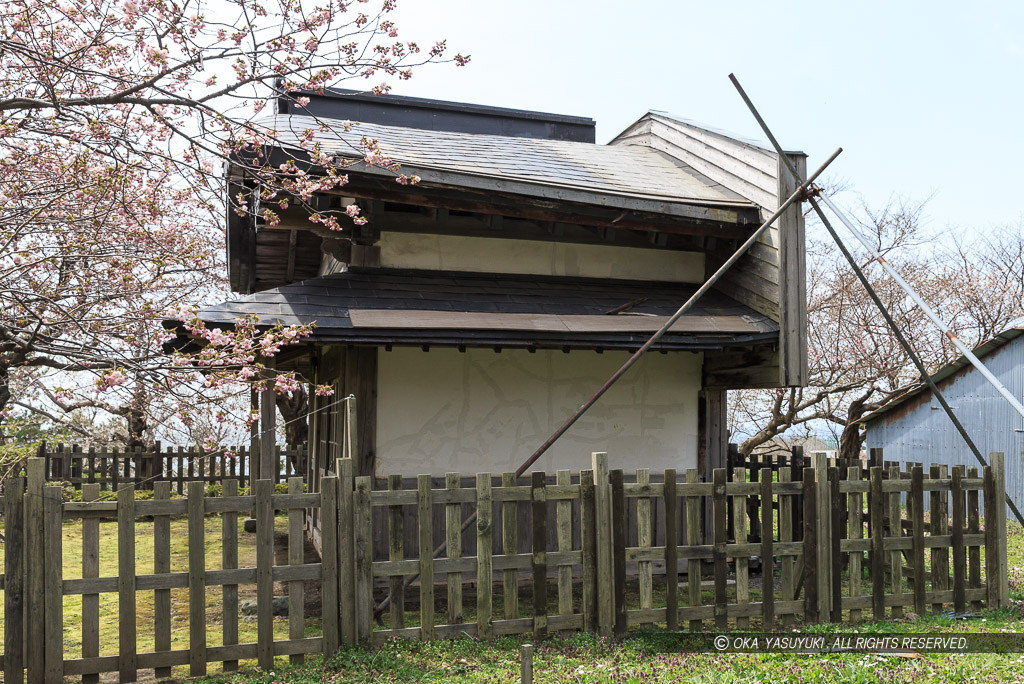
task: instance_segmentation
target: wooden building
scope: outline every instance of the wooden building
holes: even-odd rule
[[[317,322],[311,338],[278,356],[279,367],[300,370],[308,380],[334,385],[336,396],[313,399],[309,443],[319,470],[341,454],[344,427],[338,397],[357,397],[357,474],[511,472],[695,291],[796,186],[773,151],[663,113],[649,112],[605,146],[595,143],[595,124],[591,119],[420,99],[329,91],[300,110],[282,97],[273,116],[262,121],[286,146],[309,128],[329,155],[351,156],[360,136],[377,138],[386,154],[423,180],[415,185],[399,185],[391,172],[356,164],[343,191],[314,198],[321,208],[360,205],[370,222],[334,233],[313,225],[299,209],[282,213],[280,225],[271,226],[228,212],[227,233],[230,280],[239,297],[201,311],[209,326],[230,326],[238,315],[254,313],[264,324]],[[705,470],[723,461],[727,442],[725,394],[730,388],[800,386],[806,379],[804,227],[800,208],[795,204],[751,252],[535,465],[544,470],[588,468],[591,451],[608,451],[615,466]],[[232,194],[245,181],[229,167]],[[302,158],[299,146],[275,151]],[[346,133],[342,120],[362,122]]]

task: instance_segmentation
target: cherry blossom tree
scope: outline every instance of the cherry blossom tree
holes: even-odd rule
[[[354,78],[362,89],[383,93],[425,63],[451,61],[463,66],[469,57],[448,57],[443,40],[425,48],[398,35],[394,0],[385,0],[372,11],[364,0],[96,0],[5,0],[0,7],[0,310],[0,420],[16,411],[30,412],[89,437],[90,429],[67,415],[95,409],[117,418],[117,439],[131,446],[148,441],[159,426],[197,424],[195,413],[205,407],[222,423],[245,418],[227,398],[242,391],[241,383],[262,383],[262,362],[309,333],[310,328],[263,328],[255,318],[241,321],[230,330],[207,330],[191,307],[225,293],[221,227],[225,211],[256,213],[272,224],[278,209],[308,202],[314,192],[336,190],[347,182],[346,167],[356,162],[393,169],[397,182],[413,184],[372,140],[363,139],[349,161],[321,154],[310,130],[300,135],[300,153],[322,169],[314,175],[293,160],[271,167],[263,151],[277,143],[272,131],[259,123],[261,113],[276,97],[288,97],[301,107],[309,94]],[[171,336],[160,324],[167,316],[177,318],[202,347],[198,354],[166,356],[160,346]],[[366,220],[355,205],[332,212],[310,212],[312,219],[342,234]],[[229,158],[243,172],[245,191],[228,197],[221,171]],[[279,392],[296,392],[301,380],[283,373],[272,380]],[[218,439],[204,417],[209,440]]]

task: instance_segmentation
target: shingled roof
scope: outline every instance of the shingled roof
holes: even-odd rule
[[[631,145],[596,145],[591,143],[429,130],[364,123],[350,125],[344,121],[291,114],[282,114],[258,120],[252,124],[273,133],[278,144],[300,149],[299,141],[308,130],[326,154],[358,159],[364,156],[358,145],[362,137],[377,140],[383,153],[402,165],[404,173],[416,173],[428,181],[430,172],[457,174],[465,186],[473,187],[473,179],[501,180],[504,191],[556,198],[567,189],[574,189],[593,196],[615,196],[623,200],[645,200],[664,204],[688,204],[732,209],[754,207],[753,203],[701,174],[686,164],[648,147]],[[384,172],[360,164],[352,168],[361,172]],[[595,199],[595,203],[606,204],[610,202]]]
[[[245,296],[203,309],[199,316],[210,326],[230,326],[242,314],[258,314],[261,325],[317,323],[310,341],[382,344],[429,344],[483,346],[636,349],[697,289],[694,285],[668,283],[367,268],[352,268],[346,272],[325,276]],[[778,324],[720,293],[710,292],[662,339],[656,349],[718,349],[725,345],[778,339]],[[622,313],[608,314],[624,305],[630,305]]]

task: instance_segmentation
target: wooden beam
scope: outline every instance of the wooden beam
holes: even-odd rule
[[[298,230],[292,229],[289,235],[286,274],[286,282],[291,283],[294,279],[296,255],[296,249]]]
[[[799,203],[795,203],[779,218],[779,313],[780,333],[779,366],[781,386],[805,386],[808,380],[805,233],[804,217]],[[778,173],[778,195],[780,199],[789,196],[795,189],[797,184],[780,158]],[[802,177],[806,175],[806,156],[792,154],[791,159]]]

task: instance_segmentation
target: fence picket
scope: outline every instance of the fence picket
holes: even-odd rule
[[[118,620],[119,628],[118,651],[118,663],[120,682],[133,682],[137,677],[136,579],[135,538],[135,509],[134,486],[128,485],[117,491],[118,541]],[[189,565],[191,569],[192,559],[190,554]]]
[[[304,638],[305,627],[304,604],[304,581],[300,579],[288,581],[288,602],[289,640],[300,640]],[[287,511],[288,529],[288,565],[293,566],[304,564],[304,516],[305,512],[303,508],[294,508],[290,504]],[[303,479],[299,477],[288,478],[288,495],[299,495],[303,494]],[[304,655],[299,653],[288,656],[292,665],[304,663]]]
[[[62,580],[63,571],[62,554],[62,491],[60,486],[49,486],[45,488],[43,505],[45,545],[44,553],[49,560],[45,565],[44,590],[46,594],[44,621],[45,621],[45,677],[47,682],[59,682],[63,680],[64,671],[63,666],[64,658]]]
[[[652,542],[651,497],[637,497],[637,546],[642,549],[651,548]],[[640,610],[650,610],[653,606],[653,574],[651,560],[639,560],[637,569],[640,605]],[[641,484],[648,484],[650,480],[649,469],[644,468],[636,470],[636,483]]]
[[[531,497],[532,507],[532,564],[534,606],[533,633],[535,639],[544,639],[547,634],[547,560],[546,556],[547,536],[547,510],[546,477],[544,471],[534,471],[532,475]]]
[[[390,505],[388,509],[388,520],[389,560],[394,561],[404,560],[404,510],[402,505]],[[404,580],[403,575],[393,575],[389,578],[390,602],[389,606],[390,616],[389,628],[394,629],[404,629],[404,609],[405,605]],[[388,477],[388,490],[395,491],[402,489],[402,476],[398,474],[393,474]],[[421,548],[421,555],[425,551]]]
[[[434,608],[433,517],[433,503],[430,474],[420,474],[417,481],[417,497],[419,540],[420,604],[420,636],[422,641],[433,640],[435,619]]]
[[[612,579],[613,595],[614,633],[617,637],[624,635],[628,626],[626,610],[625,593],[626,580],[625,573],[626,518],[624,500],[624,488],[623,473],[621,469],[614,469],[609,472],[611,490],[612,554],[613,560]]]
[[[556,504],[557,547],[559,552],[566,553],[572,550],[572,507],[573,503],[571,499],[559,499]],[[571,615],[573,611],[572,582],[573,568],[571,563],[560,563],[558,567],[558,615]],[[567,470],[559,470],[556,474],[556,483],[560,486],[571,486],[571,473]]]
[[[911,471],[911,491],[910,496],[913,511],[912,530],[913,537],[912,550],[914,581],[913,589],[915,612],[919,615],[923,615],[925,610],[924,546],[923,475],[923,469],[919,466],[914,466]]]
[[[746,544],[748,540],[748,515],[747,496],[742,493],[732,497],[733,531],[736,544]],[[749,588],[749,559],[745,556],[737,556],[735,560],[735,580],[737,604],[743,605],[748,604],[750,599]],[[747,472],[745,467],[738,467],[733,470],[733,481],[745,483],[747,479]],[[739,615],[736,619],[736,628],[745,629],[749,627],[749,617]]]
[[[491,623],[492,613],[492,490],[490,473],[478,473],[476,477],[477,531],[477,636],[482,639],[489,639],[493,634]]]
[[[372,512],[371,497],[372,478],[368,476],[355,477],[355,493],[353,503],[353,523],[355,531],[355,548],[354,552],[355,568],[356,625],[357,641],[371,643],[374,606],[372,568]]]
[[[189,664],[190,676],[202,676],[206,674],[207,655],[206,612],[205,587],[206,581],[204,511],[205,513],[204,482],[193,481],[189,483],[187,507],[188,556],[189,624]]]
[[[504,501],[501,506],[502,518],[502,551],[504,555],[514,555],[518,553],[518,505],[516,501]],[[518,618],[518,570],[513,568],[503,570],[503,595],[504,619],[509,620]],[[502,488],[509,488],[514,487],[518,484],[516,474],[510,472],[502,474]],[[457,624],[456,620],[452,620],[451,624]],[[456,481],[460,477],[454,474]]]
[[[446,554],[448,558],[459,558],[462,554],[462,522],[461,503],[449,503],[445,505]],[[461,624],[463,619],[462,594],[462,572],[449,572],[446,577],[447,587],[447,614],[449,624]],[[459,473],[447,473],[445,480],[446,489],[450,491],[459,490],[461,479]],[[507,601],[508,591],[506,582],[505,596]],[[506,614],[508,609],[506,604]]]
[[[595,490],[593,470],[580,470],[581,493],[580,498],[580,515],[582,570],[582,607],[584,622],[584,629],[592,633],[597,633],[599,629],[598,624],[597,568]]]
[[[692,546],[700,545],[700,496],[691,495],[686,497],[686,525],[687,545]],[[688,606],[694,608],[702,605],[701,585],[702,563],[701,559],[689,558],[687,562],[688,588]],[[685,477],[687,484],[696,484],[698,480],[698,473],[696,469],[687,469]],[[689,621],[689,630],[694,631],[702,630],[702,620],[694,618]]]
[[[848,535],[851,540],[859,540],[863,538],[863,496],[861,492],[849,492],[848,516]],[[859,551],[853,551],[848,555],[849,561],[849,592],[851,597],[860,598],[862,590],[862,571],[863,553]],[[861,465],[849,466],[848,479],[857,482],[861,482]],[[862,617],[862,609],[852,607],[849,613],[851,622],[859,622]]]
[[[815,469],[805,468],[802,473],[802,493],[803,497],[802,534],[803,555],[804,561],[801,580],[804,591],[804,620],[807,625],[817,623],[819,619],[819,610],[818,583],[816,579],[819,564],[818,560],[817,479]]]
[[[238,643],[238,585],[225,583],[222,588],[222,642],[224,646],[234,645]],[[238,568],[238,543],[237,512],[229,511],[222,514],[222,568],[226,570]],[[238,481],[233,478],[223,481],[222,494],[224,498],[230,499],[238,495]],[[237,670],[239,661],[231,659],[223,662],[222,668],[223,672],[232,672]],[[169,482],[157,482],[154,487],[160,491],[169,491]],[[325,622],[330,611],[325,611]],[[167,676],[171,675],[168,668]]]
[[[972,543],[968,548],[968,586],[972,589],[981,589],[981,547]],[[974,535],[980,533],[979,492],[976,488],[967,492],[968,533]],[[968,478],[977,480],[979,473],[977,466],[971,466],[967,471]],[[971,612],[981,611],[983,604],[979,599],[971,602]]]
[[[273,551],[274,511],[272,505],[273,482],[268,479],[260,479],[255,481],[256,555],[257,625],[257,656],[259,667],[269,671],[273,666],[273,614],[272,610],[273,590],[272,568],[274,562]]]
[[[155,589],[154,594],[154,652],[166,652],[171,650],[172,637],[171,630],[171,596],[170,589]],[[156,515],[154,519],[153,545],[154,549],[154,574],[168,574],[171,570],[170,541],[171,535],[169,515]],[[161,481],[154,483],[154,500],[168,500],[170,493],[170,482]],[[160,678],[171,677],[171,667],[156,668],[155,677]],[[83,641],[83,656],[98,655],[98,595],[97,598],[97,649],[92,653],[86,654]],[[98,528],[97,530],[97,557],[95,567],[96,574],[87,575],[93,577],[98,576]],[[83,526],[88,522],[92,522],[98,527],[98,520],[94,518],[83,521]],[[85,555],[84,544],[86,540],[83,536],[83,560]],[[87,491],[83,487],[83,501]]]
[[[25,562],[25,479],[14,476],[5,482],[4,493],[4,666],[4,682],[24,682],[24,662],[25,634],[24,626],[25,604],[25,575],[22,569]]]
[[[24,499],[25,521],[26,577],[26,610],[28,616],[36,616],[37,619],[26,619],[26,661],[29,684],[43,683],[45,656],[44,650],[45,628],[43,620],[37,618],[44,614],[46,590],[44,582],[45,562],[43,499],[45,472],[45,461],[41,458],[30,458],[26,464],[27,488]]]
[[[770,467],[762,468],[760,478],[761,488],[761,550],[762,572],[762,629],[766,631],[772,631],[775,619],[774,579],[774,531],[775,527],[773,518],[772,471]]]
[[[339,603],[338,532],[338,509],[339,503],[338,494],[339,480],[337,476],[327,476],[321,479],[321,494],[322,498],[321,509],[321,552],[322,574],[321,587],[323,608],[322,613],[323,655],[326,660],[338,650],[340,642],[340,616],[341,608]]]
[[[793,527],[794,517],[793,495],[779,495],[779,543],[787,544],[793,542]],[[781,555],[780,562],[781,595],[783,601],[794,601],[796,594],[794,574],[795,559],[793,555]],[[792,469],[788,467],[781,467],[778,472],[778,479],[780,483],[789,483],[792,478]],[[781,623],[783,627],[788,628],[793,624],[793,612],[786,612],[781,615]]]
[[[339,560],[338,565],[339,579],[338,600],[340,608],[340,634],[342,643],[350,646],[358,642],[356,623],[357,607],[356,589],[353,580],[355,576],[354,499],[353,462],[351,458],[342,458],[336,460],[336,469],[338,473],[338,538]]]
[[[964,513],[964,498],[962,482],[964,471],[964,466],[954,466],[951,477],[952,517],[951,533],[952,537],[954,613],[958,615],[963,613],[966,609],[965,593],[966,577],[966,560],[963,537],[965,524]]]

